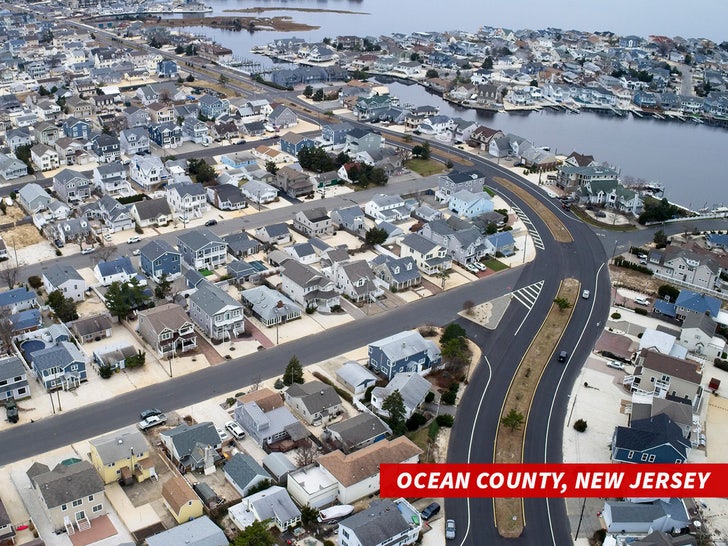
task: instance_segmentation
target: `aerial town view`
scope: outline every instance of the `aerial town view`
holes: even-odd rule
[[[455,17],[411,0],[288,1],[279,6],[244,0],[65,0],[58,2],[0,3],[0,416],[0,546],[268,546],[543,545],[618,546],[728,546],[728,499],[696,497],[624,498],[391,498],[380,495],[380,465],[435,463],[607,463],[625,465],[727,463],[728,441],[728,199],[720,161],[728,146],[728,40],[662,32],[645,19],[643,35],[606,29],[587,18],[576,31],[551,20],[529,30],[513,25],[508,12],[460,13],[462,30],[442,28]]]

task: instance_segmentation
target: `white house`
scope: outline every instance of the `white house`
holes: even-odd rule
[[[206,191],[203,185],[199,183],[180,183],[168,185],[166,193],[168,202],[174,214],[185,221],[188,221],[194,218],[200,218],[209,208]]]
[[[77,302],[84,301],[84,295],[86,288],[86,283],[82,276],[70,265],[52,264],[47,267],[43,272],[42,279],[46,293],[49,294],[56,290],[60,290],[65,298],[70,298]]]
[[[392,195],[378,194],[365,204],[364,211],[366,215],[375,220],[388,221],[394,223],[405,219],[409,217],[410,211],[406,206],[404,200],[398,195]]]
[[[167,181],[169,175],[162,161],[158,156],[148,155],[143,156],[135,155],[130,159],[129,172],[130,178],[144,190],[149,191]]]

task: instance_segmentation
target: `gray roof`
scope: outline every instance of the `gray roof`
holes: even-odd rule
[[[206,196],[206,191],[203,185],[199,183],[178,183],[168,186],[168,191],[174,191],[182,197],[189,196]]]
[[[424,255],[430,252],[435,248],[439,246],[421,235],[416,233],[411,233],[404,237],[400,243],[403,246],[408,246],[419,253]]]
[[[342,403],[340,398],[333,387],[320,381],[314,381],[301,384],[294,384],[289,387],[286,392],[287,396],[293,398],[299,398],[306,408],[311,414],[317,413],[325,409],[338,405]]]
[[[403,372],[395,375],[386,387],[375,387],[373,391],[378,391],[382,398],[386,398],[390,394],[397,390],[399,391],[407,408],[412,409],[416,408],[424,399],[426,395],[430,390],[432,386],[428,381],[417,373],[409,372]]]
[[[375,546],[386,542],[410,529],[409,524],[405,519],[395,503],[389,499],[382,501],[373,501],[367,509],[357,513],[341,521],[340,525],[349,529],[354,532],[361,546]]]
[[[262,228],[266,233],[269,237],[274,238],[290,235],[288,224],[284,223],[278,223],[265,226]]]
[[[213,316],[221,311],[225,307],[230,306],[237,308],[241,308],[242,304],[237,301],[229,295],[226,291],[208,282],[202,282],[197,285],[197,289],[190,297],[190,303],[194,302],[197,305],[209,316]]]
[[[251,238],[245,232],[240,232],[236,233],[232,233],[222,237],[227,244],[230,250],[234,253],[244,253],[250,250],[255,250],[260,246],[260,242]]]
[[[52,508],[71,502],[71,501],[98,494],[104,491],[104,482],[89,461],[81,461],[70,465],[59,464],[51,471],[37,475],[33,479],[37,489],[43,498],[47,507]]]
[[[95,447],[101,459],[102,463],[106,464],[127,458],[132,454],[137,455],[149,451],[149,446],[146,441],[143,434],[133,426],[130,426],[113,433],[91,440],[89,443]]]
[[[11,521],[4,505],[0,499],[0,528],[11,524]],[[12,529],[8,530],[12,532]],[[13,534],[14,536],[14,531]]]
[[[166,531],[146,538],[146,543],[150,546],[177,546],[181,545],[190,546],[228,546],[229,542],[226,537],[223,531],[205,515],[172,528]]]
[[[411,280],[419,279],[421,276],[420,272],[414,260],[411,256],[397,258],[386,255],[378,255],[371,263],[375,270],[381,267],[385,267],[393,279],[397,282],[402,283]]]
[[[14,356],[10,356],[0,359],[0,380],[17,377],[26,374],[26,371],[20,358]]]
[[[211,421],[190,425],[182,424],[172,429],[159,433],[170,438],[175,448],[180,459],[192,453],[198,443],[213,446],[220,444],[220,437]]]
[[[171,209],[166,198],[159,198],[157,199],[150,199],[137,202],[132,204],[132,207],[136,208],[140,220],[148,220],[156,218],[161,215],[171,215]]]
[[[378,377],[357,362],[353,361],[345,362],[336,372],[337,378],[346,384],[356,387],[362,384],[372,384],[377,381]]]
[[[286,317],[292,314],[301,314],[301,308],[292,301],[286,296],[266,286],[262,285],[241,291],[241,298],[250,303],[255,314],[267,321],[276,318],[276,312],[279,316]],[[282,305],[277,305],[280,301]]]
[[[52,200],[51,196],[38,184],[34,183],[29,183],[20,188],[19,193],[20,198],[27,203],[31,203],[35,200],[39,198],[48,204]]]
[[[249,503],[253,506],[260,520],[276,518],[280,521],[285,522],[301,516],[301,512],[292,500],[286,489],[278,486],[273,486],[248,497],[247,498]]]
[[[711,316],[701,313],[689,313],[686,317],[682,325],[682,329],[698,328],[709,337],[714,337],[717,327],[715,320]]]
[[[270,479],[270,475],[247,453],[236,453],[224,466],[224,470],[229,476],[241,489],[245,489],[250,483],[258,477],[266,479]]]
[[[140,253],[151,261],[158,259],[166,253],[171,253],[177,255],[181,254],[169,243],[162,239],[155,239],[150,241],[140,249]]]
[[[610,505],[613,524],[618,524],[624,522],[634,523],[635,522],[650,523],[667,515],[673,520],[675,525],[679,525],[681,521],[688,523],[690,519],[682,500],[678,498],[670,498],[667,502],[659,499],[649,502],[607,501],[605,505]]]
[[[370,346],[379,347],[381,351],[385,353],[390,361],[395,362],[424,351],[429,352],[433,349],[431,341],[425,340],[419,332],[415,331],[403,331],[398,333],[376,341],[371,343]]]
[[[272,475],[278,479],[288,473],[291,472],[297,468],[295,464],[290,461],[283,453],[277,452],[272,452],[264,457],[262,461],[264,468],[268,469]]]
[[[641,539],[631,543],[636,546],[696,546],[697,542],[695,537],[690,535],[681,535],[677,537],[674,537],[662,531],[654,531]]]
[[[282,274],[299,286],[319,285],[323,275],[315,269],[305,264],[303,264],[295,260],[290,260],[285,262]]]
[[[38,372],[55,367],[65,367],[73,363],[85,363],[85,359],[73,343],[64,341],[53,346],[34,352],[31,357],[34,369]]]
[[[210,230],[206,228],[199,228],[194,230],[178,235],[178,240],[188,247],[195,251],[199,250],[212,243],[219,244],[224,246],[226,245],[225,241]]]
[[[138,273],[131,263],[131,259],[127,256],[122,256],[114,260],[108,261],[100,261],[97,265],[100,275],[103,277],[109,276],[121,273],[125,273],[128,275],[133,276]]]
[[[107,312],[103,314],[80,318],[70,324],[79,336],[84,336],[112,329],[113,325],[111,317]]]
[[[229,201],[232,203],[238,203],[245,202],[245,198],[240,188],[236,186],[228,184],[219,184],[214,187],[214,191],[217,195],[219,200],[222,202]]]
[[[353,417],[333,424],[328,426],[329,430],[338,434],[346,446],[355,446],[365,441],[390,432],[387,427],[377,416],[367,413],[362,413]]]
[[[50,284],[54,289],[59,287],[68,281],[75,280],[85,282],[82,276],[71,265],[51,264],[43,274]]]

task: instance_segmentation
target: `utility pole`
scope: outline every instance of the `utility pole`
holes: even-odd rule
[[[577,528],[575,534],[574,538],[575,542],[577,540],[580,529],[582,522],[585,508],[586,498],[587,497],[585,497],[582,504],[580,516]]]

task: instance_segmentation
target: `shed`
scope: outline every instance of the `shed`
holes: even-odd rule
[[[193,484],[193,489],[201,499],[206,507],[211,508],[215,507],[223,501],[207,483],[203,482],[197,482]]]
[[[286,485],[288,473],[291,472],[297,468],[283,453],[273,452],[264,457],[262,463],[264,469],[268,471],[278,484]]]

